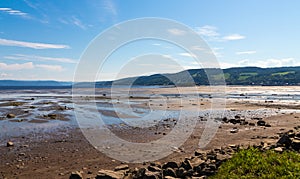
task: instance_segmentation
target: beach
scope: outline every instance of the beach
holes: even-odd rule
[[[14,90],[0,90],[0,124],[1,128],[0,145],[0,178],[68,178],[72,171],[82,171],[84,178],[95,176],[100,169],[112,169],[122,164],[128,164],[130,168],[143,166],[150,162],[119,161],[106,155],[103,151],[108,151],[118,145],[113,143],[102,150],[95,148],[82,132],[88,132],[94,130],[100,130],[104,127],[108,129],[115,135],[124,140],[134,143],[148,143],[169,135],[182,120],[190,133],[181,146],[172,146],[172,140],[168,145],[170,154],[154,161],[162,163],[169,161],[179,161],[194,154],[195,150],[207,151],[232,145],[253,145],[263,143],[273,144],[277,142],[280,134],[287,132],[300,125],[300,87],[294,86],[281,87],[261,86],[216,86],[212,87],[206,86],[198,87],[159,87],[148,88],[134,87],[129,90],[121,87],[112,90],[109,88],[89,89],[46,89]],[[199,146],[199,142],[203,136],[209,122],[213,122],[217,126],[216,131],[206,145]],[[122,149],[124,153],[131,153],[131,150]],[[13,146],[6,146],[9,141],[13,142]],[[144,158],[137,158],[136,161],[142,161]],[[99,115],[103,122],[99,121]]]

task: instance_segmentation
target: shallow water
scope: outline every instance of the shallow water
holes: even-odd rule
[[[97,98],[93,98],[92,89],[85,89],[78,95],[74,98],[76,102],[74,106],[72,99],[72,89],[45,89],[43,90],[0,90],[0,139],[31,134],[39,134],[54,131],[59,128],[73,128],[78,127],[79,122],[80,127],[91,128],[95,127],[100,128],[106,125],[123,124],[135,127],[149,127],[153,126],[159,122],[169,118],[176,119],[183,118],[187,120],[200,117],[207,118],[211,115],[212,119],[224,116],[232,118],[237,115],[241,115],[247,118],[258,117],[265,117],[279,113],[294,112],[298,110],[287,110],[265,109],[256,110],[234,111],[213,110],[209,109],[203,110],[186,110],[182,108],[178,110],[153,109],[149,106],[140,107],[152,96],[139,90],[139,92],[132,90],[131,94],[135,97],[143,97],[140,99],[136,98],[130,99],[121,91],[110,94],[109,89],[97,90]],[[281,102],[298,103],[300,99],[299,91],[283,91],[279,92],[273,91],[253,91],[247,92],[235,91],[231,92],[226,95],[226,99],[240,99],[253,101],[272,100]],[[181,96],[177,94],[167,94],[161,95],[173,98],[181,98],[185,100],[193,99],[199,95],[202,98],[210,98],[211,94],[206,93],[198,94],[185,94]],[[63,115],[63,119],[50,119],[47,115],[53,113]],[[24,102],[24,104],[18,106],[2,105],[8,102]],[[9,119],[5,117],[9,113],[14,113],[17,117]],[[74,111],[75,106],[77,112],[81,115],[75,115]],[[110,99],[111,96],[116,96],[119,98]],[[150,100],[161,100],[155,97]],[[215,94],[214,97],[220,97]]]

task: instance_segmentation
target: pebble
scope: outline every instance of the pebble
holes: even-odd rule
[[[15,114],[9,113],[11,114],[7,114],[7,118],[15,118]]]
[[[14,143],[10,141],[8,141],[6,146],[9,147],[13,147],[14,145]]]

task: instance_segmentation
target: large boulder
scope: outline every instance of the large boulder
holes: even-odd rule
[[[98,176],[97,174],[96,179],[119,179],[124,177],[124,173],[119,171],[105,170],[102,170],[98,171]]]
[[[72,172],[69,178],[70,179],[83,179],[82,174],[80,172],[76,171],[77,172]]]
[[[277,145],[288,147],[290,147],[291,143],[292,143],[292,140],[290,139],[288,135],[284,134],[277,142]]]

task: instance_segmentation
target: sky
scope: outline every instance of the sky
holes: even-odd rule
[[[205,41],[216,57],[221,68],[247,66],[270,67],[293,66],[300,66],[300,52],[299,48],[300,38],[300,1],[292,0],[285,1],[277,0],[212,0],[208,1],[200,0],[166,0],[162,1],[156,0],[147,1],[125,0],[53,0],[49,1],[29,0],[0,0],[0,79],[73,81],[77,66],[89,44],[100,34],[115,25],[126,21],[139,18],[152,17],[168,19],[178,22],[192,29]],[[107,80],[138,75],[147,75],[157,73],[169,73],[188,69],[201,68],[201,64],[194,63],[193,56],[177,46],[164,41],[146,39],[125,45],[112,54],[99,69],[96,79],[89,80]],[[170,31],[174,34],[178,35],[178,31]],[[145,67],[139,69],[136,64]]]

